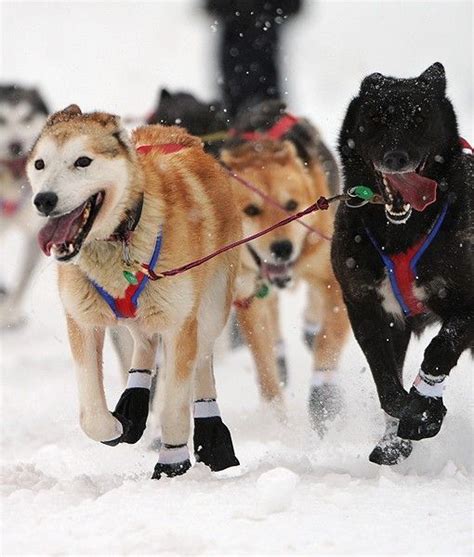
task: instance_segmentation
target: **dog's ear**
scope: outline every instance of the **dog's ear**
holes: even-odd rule
[[[82,115],[82,112],[79,106],[75,104],[70,104],[72,105],[67,106],[62,112],[69,115],[74,116]]]
[[[298,159],[298,154],[297,150],[295,146],[292,141],[285,140],[281,145],[281,149],[277,150],[274,155],[275,160],[276,160],[282,164],[286,164],[289,160],[293,160]]]
[[[66,122],[72,120],[78,116],[82,115],[82,112],[78,105],[72,104],[62,110],[52,114],[48,119],[46,125],[51,126],[55,125],[61,122]]]
[[[170,92],[165,88],[162,88],[160,92],[159,99],[161,101],[168,99],[170,99],[172,96]]]
[[[34,104],[35,108],[44,114],[47,115],[49,114],[49,111],[42,97],[39,92],[37,88],[33,88],[29,90],[31,101]]]
[[[361,94],[366,92],[377,86],[379,86],[383,83],[386,78],[380,73],[372,73],[364,78],[361,84],[360,89]]]
[[[430,89],[440,96],[444,96],[446,91],[446,78],[444,66],[440,62],[436,62],[424,71],[418,78]]]

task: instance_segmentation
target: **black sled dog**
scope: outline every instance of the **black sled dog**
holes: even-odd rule
[[[372,462],[389,465],[398,463],[411,453],[412,441],[435,436],[440,430],[446,410],[442,399],[447,377],[463,352],[474,346],[474,264],[472,248],[473,228],[473,156],[459,138],[455,114],[451,103],[445,95],[446,83],[444,67],[436,62],[416,79],[398,79],[375,73],[363,79],[359,94],[350,104],[340,134],[339,142],[346,192],[359,185],[367,186],[382,197],[384,202],[350,207],[342,203],[337,212],[332,250],[332,261],[336,276],[341,285],[353,331],[370,365],[387,423],[386,432],[369,457]],[[441,322],[441,328],[426,348],[418,374],[408,394],[403,388],[402,371],[407,348],[412,333],[418,334],[433,321]]]

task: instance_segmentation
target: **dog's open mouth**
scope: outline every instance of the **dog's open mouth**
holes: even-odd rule
[[[262,278],[266,280],[273,285],[281,289],[286,287],[292,281],[292,269],[294,262],[269,263],[263,260],[251,246],[247,244],[247,246],[254,260],[259,267]]]
[[[56,217],[49,217],[47,224],[38,232],[38,241],[43,252],[48,256],[52,254],[59,261],[68,261],[78,254],[85,239],[90,231],[99,211],[104,199],[104,192],[99,192],[92,196],[81,205],[69,213]]]
[[[437,182],[422,175],[423,164],[414,171],[401,173],[381,173],[383,186],[382,193],[385,203],[385,209],[386,215],[389,221],[395,224],[403,224],[409,219],[412,213],[412,209],[421,212],[428,206],[436,201],[437,189]]]

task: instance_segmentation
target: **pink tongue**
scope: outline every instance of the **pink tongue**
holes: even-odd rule
[[[71,212],[63,216],[55,218],[50,218],[45,226],[41,228],[38,234],[38,241],[41,248],[44,253],[49,257],[53,244],[64,244],[70,239],[72,239],[76,230],[73,229],[75,223],[81,215],[88,201],[85,202],[85,203]]]
[[[437,186],[437,182],[431,179],[422,176],[413,171],[408,173],[394,174],[384,175],[391,187],[397,191],[403,197],[404,201],[409,203],[416,210],[420,212],[424,210],[427,206],[436,201]]]

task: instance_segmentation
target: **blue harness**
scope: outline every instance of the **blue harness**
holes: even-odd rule
[[[95,281],[91,281],[97,291],[109,306],[117,319],[135,318],[138,304],[138,300],[149,280],[149,277],[141,271],[134,273],[136,284],[130,284],[125,291],[124,296],[119,298],[114,297]],[[148,266],[152,271],[157,263],[160,255],[162,244],[162,231],[161,228],[156,240],[152,256],[149,262]]]
[[[381,258],[387,270],[392,290],[405,316],[412,316],[429,312],[421,301],[416,298],[413,291],[417,274],[416,267],[420,259],[429,247],[437,235],[444,221],[449,206],[446,202],[429,233],[413,246],[412,246],[405,252],[394,254],[390,256],[385,253],[373,235],[367,227],[365,229],[368,236]]]

